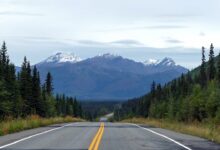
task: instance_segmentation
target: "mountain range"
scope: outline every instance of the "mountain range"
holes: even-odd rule
[[[125,58],[121,56],[110,54],[109,53],[82,60],[82,59],[73,54],[68,54],[59,52],[51,56],[37,64],[36,65],[41,74],[42,80],[45,80],[46,73],[49,71],[52,73],[53,79],[54,93],[64,93],[70,96],[75,96],[82,100],[123,100],[140,96],[144,94],[150,90],[151,83],[154,81],[157,83],[165,84],[167,82],[175,78],[188,71],[187,69],[181,66],[176,64],[173,59],[169,58],[165,58],[160,61],[158,60],[151,59],[144,62],[137,62],[133,60]]]

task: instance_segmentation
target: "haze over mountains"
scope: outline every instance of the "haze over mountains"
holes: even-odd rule
[[[136,62],[130,59],[124,58],[122,56],[114,55],[108,53],[83,60],[75,55],[73,54],[68,54],[59,52],[49,57],[41,62],[36,64],[41,74],[42,79],[44,78],[49,70],[52,74],[54,79],[54,89],[55,93],[64,93],[70,96],[75,96],[80,99],[87,100],[125,100],[129,98],[137,97],[144,94],[150,90],[150,87],[153,80],[159,83],[163,84],[179,76],[183,73],[189,71],[185,68],[176,64],[171,58],[165,58],[160,61],[158,60],[150,60],[143,62]]]

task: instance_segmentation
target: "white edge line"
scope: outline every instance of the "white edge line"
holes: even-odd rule
[[[171,141],[184,148],[188,150],[192,150],[192,149],[188,147],[173,139],[171,139],[171,138],[159,133],[147,128],[142,127],[136,124],[130,123],[129,124],[136,126],[140,128],[148,131],[155,134],[167,139]]]
[[[49,130],[35,134],[21,139],[8,144],[1,146],[0,145],[0,149],[2,149],[15,144],[29,139],[43,134],[49,133],[49,132],[57,130],[65,127],[68,126],[73,125],[71,124],[76,124],[77,122],[76,123],[72,123],[59,127]]]

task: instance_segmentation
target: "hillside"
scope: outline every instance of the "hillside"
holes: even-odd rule
[[[145,95],[135,99],[132,99],[124,103],[120,107],[115,110],[115,119],[118,120],[137,116],[142,117],[147,117],[159,119],[166,119],[186,122],[197,121],[201,122],[206,121],[214,123],[220,123],[220,72],[220,55],[214,58],[214,49],[211,44],[210,50],[209,59],[206,63],[204,54],[202,60],[202,65],[193,70],[187,74],[173,80],[167,84],[163,86],[154,82],[152,83],[151,88],[151,92]]]
[[[49,57],[45,60],[37,64],[37,68],[41,71],[40,72],[43,78],[48,71],[53,75],[54,81],[54,88],[55,92],[62,93],[71,96],[75,96],[81,99],[92,99],[101,100],[105,99],[110,100],[122,100],[135,97],[142,95],[150,90],[150,85],[153,79],[158,83],[164,84],[169,81],[179,76],[183,73],[189,71],[185,68],[176,64],[171,58],[165,58],[157,63],[147,63],[149,64],[134,61],[120,56],[110,54],[106,54],[100,55],[90,58],[83,60],[73,54],[58,53]]]

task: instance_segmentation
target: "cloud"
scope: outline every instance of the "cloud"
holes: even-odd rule
[[[27,12],[13,11],[1,11],[0,14],[2,17],[4,15],[9,16],[7,15],[16,16],[45,16],[43,14],[37,13]]]
[[[165,42],[173,44],[179,44],[184,42],[176,39],[168,39],[166,40],[165,41]]]
[[[187,26],[175,25],[157,25],[153,26],[149,26],[146,28],[153,29],[178,29],[189,28]]]
[[[168,18],[172,19],[183,18],[181,19],[188,18],[195,18],[203,16],[200,14],[190,13],[192,14],[186,13],[179,14],[175,13],[176,14],[163,14],[157,15],[157,17],[162,18]]]
[[[167,29],[165,30],[170,29],[181,29],[188,28],[188,26],[180,25],[153,25],[151,26],[144,26],[130,27],[126,27],[122,28],[124,27],[118,28],[108,29],[100,30],[100,32],[117,31],[123,31],[138,30],[153,29],[157,30],[160,29]]]
[[[145,44],[138,42],[140,41],[132,40],[121,40],[117,41],[110,42],[113,44],[126,45],[130,45],[133,46],[131,45],[136,46],[142,46]]]
[[[200,36],[204,36],[207,35],[203,32],[200,32],[199,34]]]
[[[90,40],[78,40],[77,42],[81,44],[90,45],[103,45],[104,43],[103,42],[99,42]]]
[[[145,45],[140,42],[135,40],[125,39],[126,40],[121,40],[109,42],[101,42],[89,40],[81,40],[74,42],[75,41],[72,41],[76,44],[80,46],[85,46],[100,47],[136,47],[140,46],[138,47],[142,46],[142,47]]]

